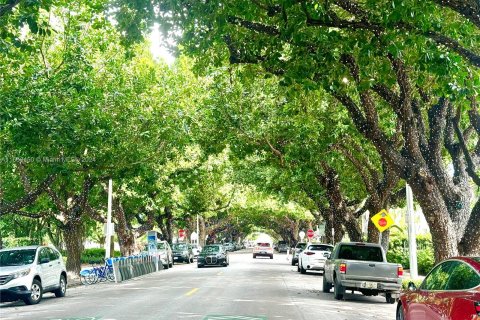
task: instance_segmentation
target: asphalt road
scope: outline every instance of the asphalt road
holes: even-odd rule
[[[224,267],[197,268],[195,264],[180,264],[171,269],[158,272],[118,284],[110,283],[68,288],[66,298],[57,298],[51,293],[45,294],[41,304],[28,306],[21,302],[0,304],[0,319],[5,320],[49,319],[76,320],[114,320],[179,319],[265,319],[352,320],[395,319],[395,305],[386,304],[383,297],[366,297],[359,294],[347,294],[344,301],[334,301],[333,293],[327,294],[322,292],[322,276],[318,273],[302,275],[287,260],[285,254],[276,254],[273,260],[266,258],[252,259],[251,253],[246,251],[230,254],[230,266]]]

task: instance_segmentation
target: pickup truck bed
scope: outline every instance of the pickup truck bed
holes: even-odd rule
[[[325,271],[323,277],[323,288],[324,292],[329,292],[333,284],[335,299],[343,299],[346,290],[352,290],[359,291],[366,295],[375,295],[384,294],[388,303],[394,303],[400,292],[403,272],[402,266],[398,264],[393,264],[386,261],[385,253],[380,245],[368,243],[338,243],[334,249],[331,255],[325,264]]]

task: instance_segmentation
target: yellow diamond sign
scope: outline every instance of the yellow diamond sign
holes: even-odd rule
[[[371,220],[380,232],[382,232],[388,229],[394,225],[394,221],[385,209],[383,209],[378,213],[371,218]]]

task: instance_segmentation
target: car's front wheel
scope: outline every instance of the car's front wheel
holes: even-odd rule
[[[43,289],[42,285],[40,281],[36,279],[34,279],[32,283],[31,291],[31,295],[24,299],[24,302],[29,305],[37,304],[41,301],[43,294]]]
[[[61,275],[60,277],[59,284],[59,288],[54,291],[55,296],[58,297],[64,297],[66,294],[66,290],[67,284],[66,279],[64,275]]]
[[[331,289],[332,285],[332,284],[327,281],[325,276],[325,272],[323,275],[323,286],[322,291],[325,293],[329,293]]]
[[[302,262],[301,266],[299,262],[301,274],[306,274],[306,270],[307,271],[303,266],[303,264]]]
[[[396,320],[405,320],[405,317],[403,308],[402,304],[399,303],[397,309],[396,316]]]

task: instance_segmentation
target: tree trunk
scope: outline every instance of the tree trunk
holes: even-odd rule
[[[68,258],[67,257],[66,269],[76,274],[80,273],[81,267],[81,256],[83,249],[83,245],[81,240],[83,236],[83,226],[80,219],[72,221],[68,221],[64,226],[63,229],[63,234],[65,241]]]
[[[166,230],[167,234],[165,235],[168,242],[172,244],[173,236],[172,226],[173,222],[173,216],[172,212],[171,207],[167,206],[164,208],[165,218],[165,222]]]
[[[435,185],[427,182],[422,179],[410,179],[409,183],[416,198],[422,208],[425,217],[429,225],[433,243],[435,256],[435,261],[438,262],[457,255],[459,254],[458,247],[458,236],[455,228],[452,222],[448,211],[444,204],[441,194]]]
[[[135,238],[132,230],[128,226],[126,219],[125,212],[121,203],[119,199],[114,201],[115,207],[115,212],[114,210],[115,217],[117,221],[117,226],[116,230],[119,242],[120,247],[120,251],[123,256],[129,256],[133,254],[135,250]]]

